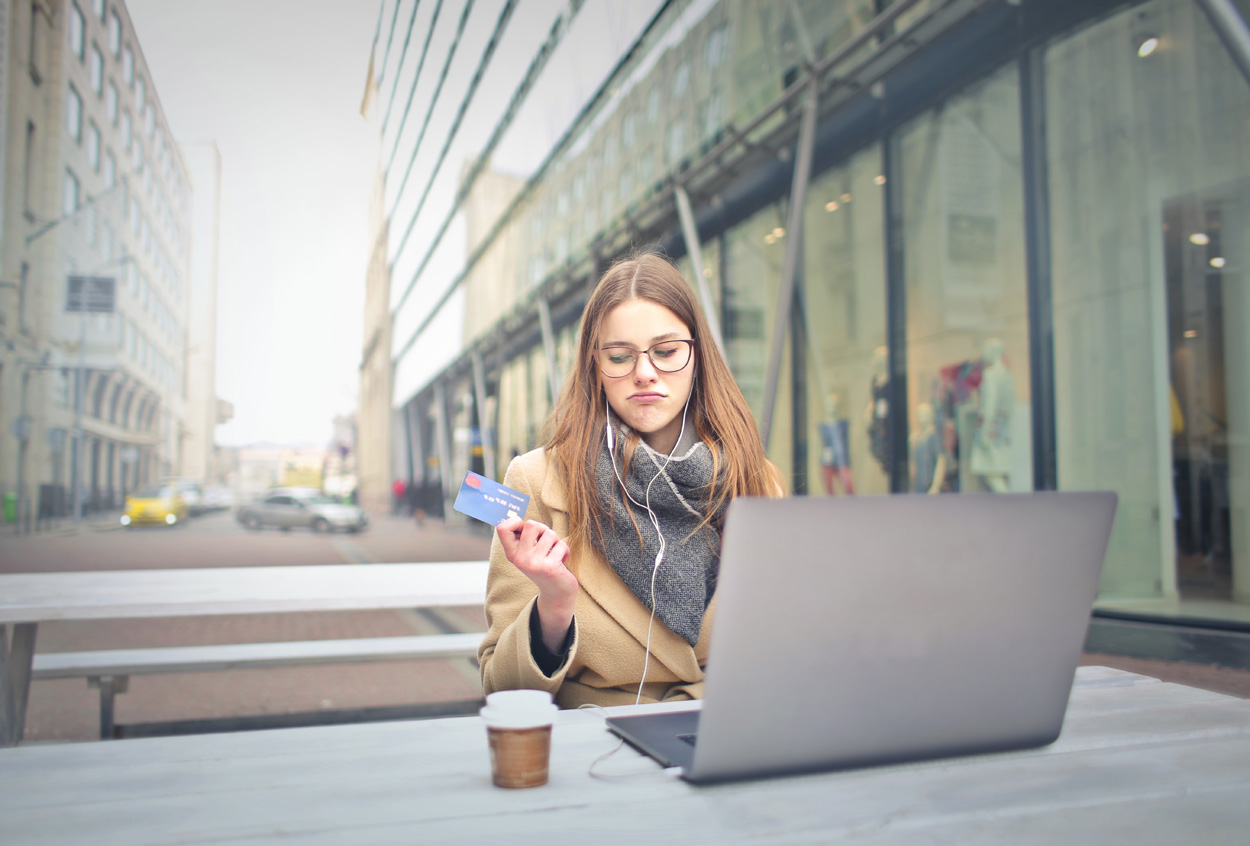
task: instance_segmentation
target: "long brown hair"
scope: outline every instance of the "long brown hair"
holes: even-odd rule
[[[566,381],[548,422],[547,448],[564,483],[568,499],[571,537],[566,539],[574,550],[590,549],[599,527],[598,516],[607,515],[610,506],[597,495],[593,473],[605,437],[606,397],[601,385],[594,353],[605,318],[615,306],[640,298],[668,308],[691,329],[694,345],[695,378],[690,402],[696,434],[711,451],[714,471],[705,526],[736,496],[773,496],[785,490],[779,472],[766,457],[753,415],[714,338],[688,284],[668,258],[651,251],[641,251],[614,263],[601,278],[583,311],[575,366]],[[637,435],[631,435],[625,446],[626,462],[637,447]]]

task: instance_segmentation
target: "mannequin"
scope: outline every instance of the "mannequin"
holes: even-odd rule
[[[1015,380],[1003,361],[1003,345],[1000,339],[988,339],[983,346],[983,367],[979,392],[979,408],[976,426],[974,430],[971,463],[971,471],[979,477],[988,490],[1001,493],[1009,491],[1008,476],[1011,470],[1011,433],[1012,415],[1015,403]]]
[[[917,493],[936,494],[941,492],[946,473],[946,458],[941,439],[937,433],[934,424],[934,411],[929,403],[919,403],[916,407],[916,417],[917,427],[911,438],[911,453],[913,472],[913,492]]]
[[[822,447],[820,462],[826,495],[835,495],[833,482],[835,474],[839,477],[844,492],[849,495],[855,495],[854,481],[849,459],[848,437],[849,421],[845,418],[839,416],[839,394],[831,393],[826,400],[826,419],[819,425]]]
[[[872,398],[865,411],[865,422],[869,437],[870,451],[884,472],[889,474],[889,430],[888,426],[889,412],[889,393],[888,350],[884,345],[874,349],[872,360],[873,375],[871,384]]]

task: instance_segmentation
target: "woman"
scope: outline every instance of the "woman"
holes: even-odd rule
[[[548,423],[548,445],[512,460],[504,484],[532,497],[526,515],[501,522],[493,542],[486,605],[489,630],[478,652],[485,692],[521,688],[548,690],[562,708],[702,697],[724,512],[733,496],[782,494],[780,474],[766,458],[752,415],[684,279],[665,258],[647,252],[614,264],[600,280],[584,311],[576,362]]]

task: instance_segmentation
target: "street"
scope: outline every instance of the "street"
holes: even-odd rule
[[[303,529],[249,531],[238,524],[230,511],[190,518],[183,526],[127,529],[103,517],[41,535],[0,535],[0,572],[263,566],[478,560],[488,557],[490,538],[461,527],[452,529],[433,519],[420,528],[409,518],[371,514],[371,527],[359,534],[317,534]],[[117,723],[125,724],[404,705],[468,699],[481,695],[476,667],[465,661],[427,661],[131,677],[129,692],[117,696]],[[485,628],[481,607],[448,611],[440,621],[417,611],[345,612],[221,616],[174,620],[84,621],[42,624],[39,628],[36,652],[430,634],[450,625],[466,631]],[[33,681],[27,712],[25,743],[98,740],[98,694],[81,679]]]

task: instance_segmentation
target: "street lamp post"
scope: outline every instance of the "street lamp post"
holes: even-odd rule
[[[50,364],[50,353],[45,352],[39,360],[18,359],[17,365],[23,368],[20,387],[19,414],[11,423],[13,433],[18,439],[19,448],[17,486],[17,524],[19,533],[28,533],[30,529],[30,504],[26,489],[26,467],[32,424],[28,410],[27,397],[30,370],[40,371],[59,369],[59,365]]]

